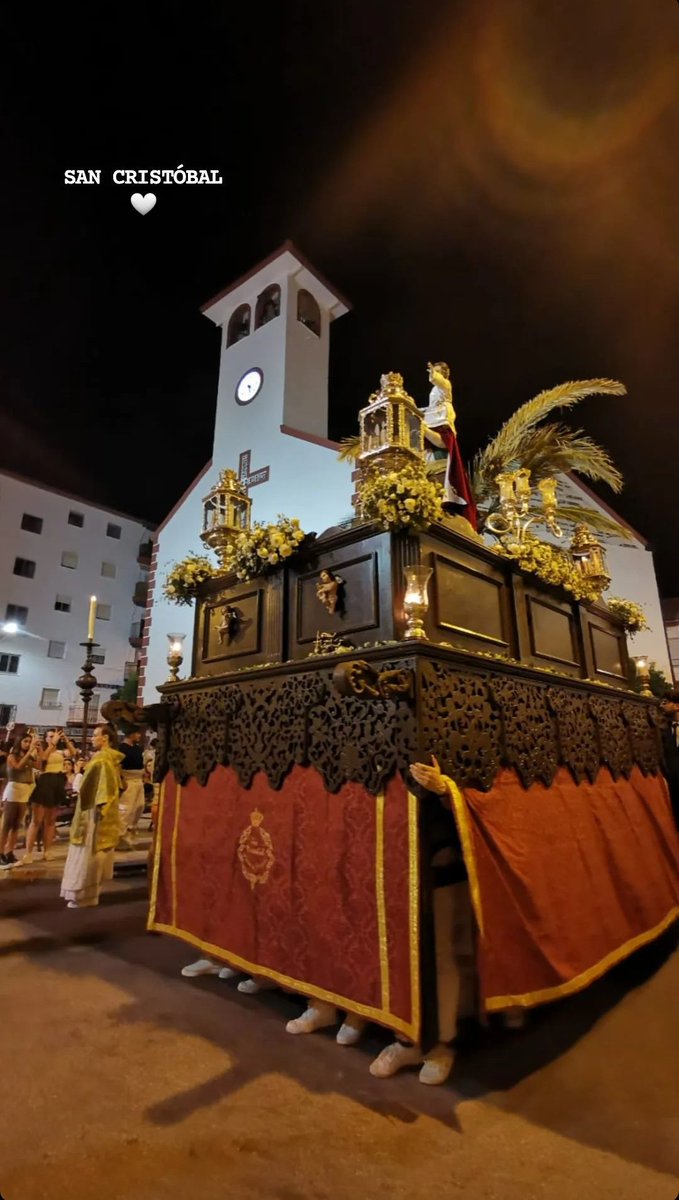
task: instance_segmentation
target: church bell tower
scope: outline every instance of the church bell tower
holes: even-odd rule
[[[260,454],[266,455],[282,432],[292,432],[320,439],[327,439],[329,336],[331,322],[349,310],[349,304],[318,274],[289,241],[274,254],[201,308],[202,312],[222,330],[222,339],[213,454],[213,463],[220,468],[236,466],[237,448],[256,444]]]

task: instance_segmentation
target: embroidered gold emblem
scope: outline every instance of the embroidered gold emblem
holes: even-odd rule
[[[264,815],[255,809],[250,815],[250,825],[244,829],[239,838],[237,852],[243,874],[253,890],[257,883],[262,884],[266,883],[275,860],[272,840],[269,834],[262,826]]]

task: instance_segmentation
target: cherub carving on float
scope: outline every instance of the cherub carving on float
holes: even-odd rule
[[[326,569],[322,569],[320,573],[318,582],[316,586],[316,595],[318,599],[331,614],[335,613],[340,602],[340,590],[343,584],[343,580]]]
[[[443,362],[427,363],[429,379],[432,384],[429,399],[429,405],[425,413],[424,436],[426,441],[438,449],[444,449],[448,457],[445,485],[444,511],[451,515],[462,515],[477,532],[478,517],[469,482],[460,451],[456,431],[456,415],[454,410],[449,366]]]

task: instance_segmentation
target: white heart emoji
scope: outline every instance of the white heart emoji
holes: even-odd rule
[[[156,203],[156,196],[152,193],[148,193],[142,196],[140,193],[134,193],[131,197],[131,204],[140,214],[144,215],[152,210]]]

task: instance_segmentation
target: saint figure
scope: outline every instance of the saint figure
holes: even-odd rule
[[[477,510],[473,499],[471,489],[458,444],[455,424],[456,416],[452,401],[452,391],[449,368],[446,363],[428,363],[429,378],[432,385],[429,400],[428,416],[435,424],[435,429],[424,423],[424,438],[433,446],[446,451],[448,457],[443,508],[445,512],[464,516],[476,533],[478,526]]]

